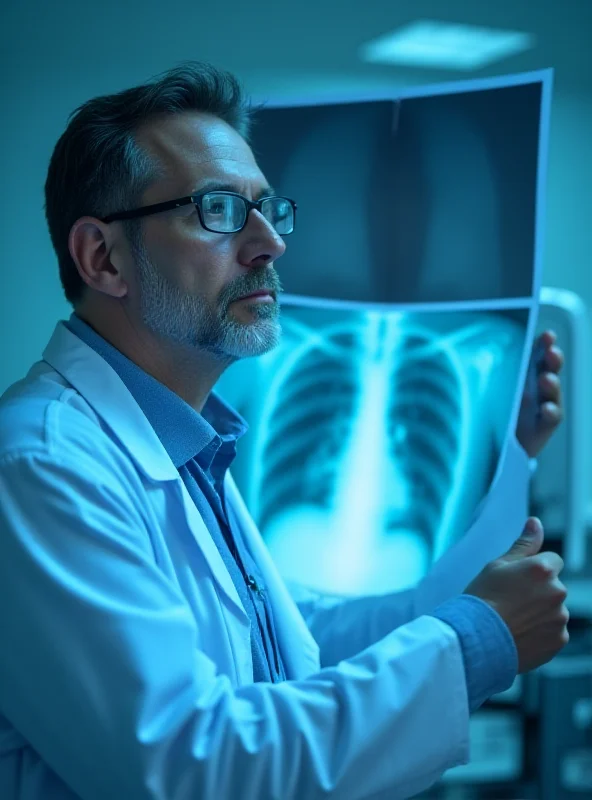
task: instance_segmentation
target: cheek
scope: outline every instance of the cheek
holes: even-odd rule
[[[226,254],[217,252],[208,247],[201,246],[186,249],[179,262],[178,279],[184,289],[192,294],[201,296],[212,302],[216,302],[222,290],[232,278],[232,261]]]
[[[231,280],[235,271],[236,255],[232,237],[224,237],[211,233],[205,232],[199,236],[178,236],[159,237],[152,248],[153,262],[167,279],[184,291],[196,295],[200,295],[212,302],[216,300],[224,286]]]

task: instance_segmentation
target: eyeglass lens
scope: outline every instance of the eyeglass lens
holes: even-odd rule
[[[246,205],[240,197],[235,195],[212,192],[202,196],[202,208],[203,220],[206,227],[217,232],[232,232],[240,230],[245,223],[247,210]],[[279,235],[284,235],[292,232],[294,224],[293,208],[289,202],[280,197],[267,198],[262,204],[261,213]]]

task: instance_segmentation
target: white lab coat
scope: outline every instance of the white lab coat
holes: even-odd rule
[[[225,490],[244,522],[247,543],[265,578],[288,680],[278,685],[253,683],[249,621],[222,560],[173,463],[124,384],[104,359],[59,323],[39,363],[3,397],[0,407],[0,791],[3,800],[63,800],[67,798],[141,800],[283,800],[408,798],[430,785],[447,769],[468,760],[468,710],[462,653],[454,630],[433,617],[414,618],[413,592],[381,598],[328,603],[309,595],[299,609],[281,579],[230,476]]]

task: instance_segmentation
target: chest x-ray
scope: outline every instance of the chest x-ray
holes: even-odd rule
[[[283,341],[274,352],[233,366],[220,383],[221,392],[246,418],[251,428],[240,448],[233,474],[283,576],[315,589],[345,595],[385,593],[419,584],[437,561],[463,538],[504,461],[505,445],[514,428],[536,322],[540,254],[537,250],[537,218],[540,211],[540,174],[544,165],[547,74],[494,83],[462,85],[402,98],[267,108],[256,123],[254,148],[265,175],[275,188],[298,202],[298,226],[278,267],[286,293],[282,309]]]
[[[414,585],[470,524],[471,518],[495,472],[513,399],[525,332],[526,313],[416,313],[373,311],[332,311],[291,306],[284,309],[283,340],[278,349],[257,361],[257,390],[235,400],[252,427],[235,474],[278,566],[286,578],[306,583],[312,588],[340,594],[381,593]]]

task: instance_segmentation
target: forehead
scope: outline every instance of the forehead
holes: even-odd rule
[[[191,112],[164,117],[153,121],[138,132],[137,141],[156,160],[163,173],[157,182],[160,188],[181,191],[188,193],[198,187],[199,183],[210,179],[234,182],[245,191],[264,185],[265,179],[256,162],[250,147],[240,134],[224,121],[210,114]]]

